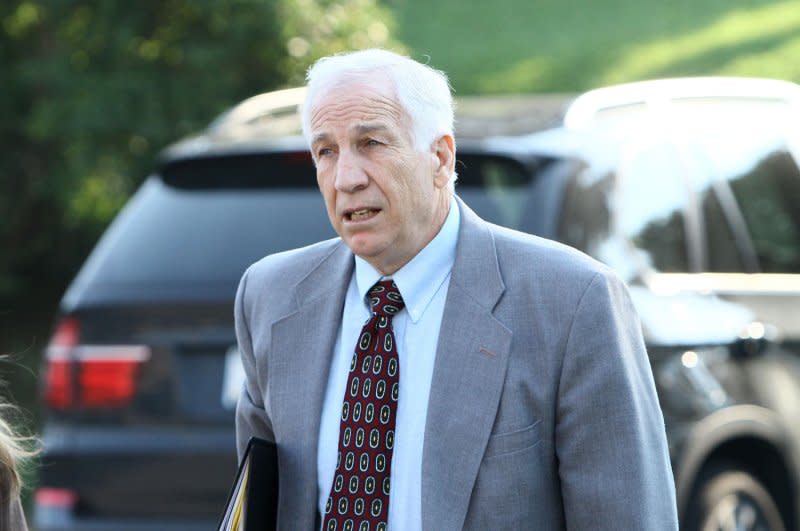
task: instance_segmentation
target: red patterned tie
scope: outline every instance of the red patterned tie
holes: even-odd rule
[[[399,384],[399,364],[392,327],[392,317],[405,306],[394,282],[386,279],[375,284],[368,293],[373,314],[363,327],[352,360],[342,407],[337,465],[325,510],[323,531],[385,531],[387,527],[391,468]]]

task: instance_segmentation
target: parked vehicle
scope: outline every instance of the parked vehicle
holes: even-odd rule
[[[578,98],[567,111],[563,127],[515,141],[523,152],[577,161],[557,164],[533,179],[529,205],[521,210],[537,220],[522,227],[578,247],[614,267],[627,281],[641,317],[667,427],[683,529],[799,529],[800,423],[798,364],[800,360],[800,134],[800,86],[769,80],[713,78],[665,80],[632,84],[593,91]]]
[[[562,100],[522,100],[463,108],[458,147],[458,194],[486,220],[568,242],[614,267],[627,282],[641,316],[668,433],[683,529],[798,529],[800,504],[800,207],[800,145],[795,127],[800,101],[800,86],[761,80],[669,80],[602,89],[578,97],[559,120]],[[36,501],[37,530],[180,530],[214,528],[235,470],[233,408],[242,378],[233,333],[232,304],[236,283],[246,266],[266,254],[333,236],[315,181],[313,167],[298,132],[297,106],[303,94],[297,90],[262,95],[233,108],[200,135],[169,147],[158,167],[109,228],[66,293],[46,359],[43,384],[47,414],[43,432],[45,450]],[[532,133],[557,117],[562,126]],[[518,119],[536,114],[535,124]]]

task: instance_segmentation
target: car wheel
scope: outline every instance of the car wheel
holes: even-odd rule
[[[767,489],[750,472],[730,466],[716,466],[708,469],[702,475],[687,508],[687,515],[685,531],[785,531],[783,520],[775,502]]]

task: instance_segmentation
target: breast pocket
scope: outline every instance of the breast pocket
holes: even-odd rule
[[[540,442],[539,425],[541,421],[537,421],[530,425],[522,429],[491,435],[484,455],[484,459],[508,454],[526,449],[536,445]]]

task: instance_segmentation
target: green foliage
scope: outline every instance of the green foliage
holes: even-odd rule
[[[372,0],[143,0],[134,3],[121,0],[7,0],[0,3],[0,138],[6,154],[0,158],[0,352],[20,362],[0,380],[8,382],[7,399],[19,404],[34,423],[37,417],[36,372],[60,296],[106,225],[149,172],[159,149],[180,137],[206,126],[220,111],[253,94],[302,82],[307,65],[319,56],[362,45],[393,47],[387,13]]]
[[[433,64],[449,73],[454,87],[459,94],[549,92],[575,92],[599,86],[649,78],[694,75],[733,75],[770,77],[800,81],[800,10],[795,0],[679,0],[668,2],[653,0],[608,0],[601,2],[578,0],[501,0],[465,3],[461,0],[393,0],[400,37],[420,59],[430,55]]]
[[[287,78],[296,86],[304,83],[305,70],[313,61],[323,56],[340,51],[376,47],[388,48],[403,53],[407,53],[404,47],[389,37],[394,30],[394,25],[388,11],[384,8],[377,7],[372,0],[321,1],[315,0],[283,0],[282,10],[287,51],[290,57],[288,61]]]
[[[0,85],[4,90],[0,103],[0,139],[9,155],[0,160],[0,303],[37,292],[51,298],[73,274],[104,227],[150,170],[157,152],[168,143],[205,126],[217,114],[246,96],[300,82],[309,62],[322,55],[357,46],[390,46],[388,15],[371,0],[328,1],[324,0],[142,0],[137,2],[72,0],[15,0],[0,5]]]

